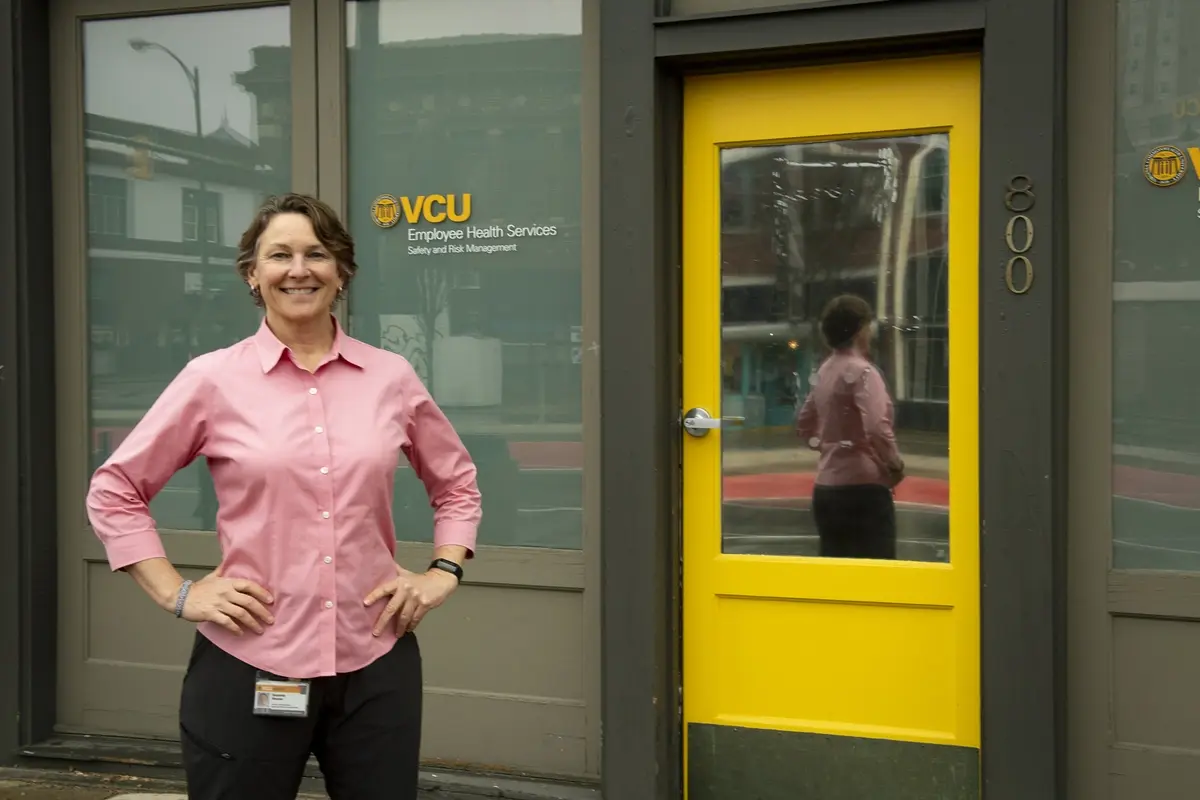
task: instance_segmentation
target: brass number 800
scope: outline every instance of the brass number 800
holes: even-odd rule
[[[1004,278],[1006,286],[1011,293],[1019,295],[1027,293],[1032,287],[1034,280],[1034,268],[1030,259],[1026,254],[1032,248],[1034,241],[1034,223],[1027,213],[1036,204],[1032,181],[1027,176],[1016,176],[1010,180],[1005,196],[1005,208],[1012,214],[1006,226],[1005,233],[1006,244],[1011,256],[1005,265]],[[1019,263],[1023,268],[1023,280],[1018,287],[1015,277],[1015,268]],[[1018,245],[1018,238],[1022,239]]]

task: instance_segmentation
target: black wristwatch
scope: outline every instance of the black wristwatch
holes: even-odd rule
[[[438,569],[454,575],[459,582],[463,581],[464,571],[460,565],[447,559],[442,558],[438,558],[433,560],[428,569]]]

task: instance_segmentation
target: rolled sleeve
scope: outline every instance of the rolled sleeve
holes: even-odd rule
[[[115,571],[144,560],[166,555],[148,504],[178,470],[190,463],[202,449],[205,431],[204,402],[205,380],[197,361],[193,359],[168,386],[111,456],[93,475],[86,499],[87,515],[94,531],[104,546],[111,570]]]
[[[455,545],[466,547],[470,559],[474,554],[482,512],[476,465],[451,423],[426,390],[410,366],[406,371],[405,392],[410,399],[406,433],[410,444],[405,453],[415,473],[425,486],[434,512],[434,546]]]

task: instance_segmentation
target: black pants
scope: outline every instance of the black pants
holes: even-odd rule
[[[257,670],[231,656],[197,633],[183,686],[180,710],[181,741],[189,800],[295,800],[310,753],[317,756],[329,796],[334,800],[413,800],[417,797],[422,701],[421,655],[414,633],[398,639],[390,652],[356,673],[313,679],[307,718],[286,718],[254,715],[252,711]]]
[[[872,484],[835,486],[817,485],[813,489],[812,510],[820,540],[820,555],[824,557],[878,559],[896,559],[896,533],[895,512],[892,494],[885,486]]]

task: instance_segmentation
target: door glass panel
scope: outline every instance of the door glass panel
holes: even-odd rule
[[[1200,17],[1194,5],[1173,0],[1120,0],[1119,10],[1114,186],[1112,510],[1114,568],[1200,571],[1200,424],[1195,401],[1200,378],[1200,265],[1194,233],[1200,211],[1196,176],[1200,166],[1200,88],[1194,42],[1200,35]]]
[[[721,313],[723,493],[722,542],[725,553],[949,561],[948,135],[927,135],[731,148],[721,152]],[[898,454],[903,463],[903,479],[890,490],[889,468]],[[870,342],[852,338],[861,326]]]
[[[580,168],[582,13],[580,0],[365,0],[347,3],[349,148],[349,227],[356,240],[359,269],[350,291],[350,329],[356,337],[406,356],[456,428],[475,460],[486,509],[480,529],[480,544],[580,549],[582,540]],[[398,539],[427,542],[432,536],[432,514],[425,490],[405,462],[397,475],[394,511]]]
[[[265,195],[289,190],[291,179],[289,8],[279,7],[91,21],[83,26],[87,253],[86,259],[90,381],[89,412],[93,469],[107,457],[189,359],[252,334],[260,318],[234,268],[239,237]],[[213,530],[217,506],[206,464],[196,462],[176,474],[150,506],[161,529]]]

